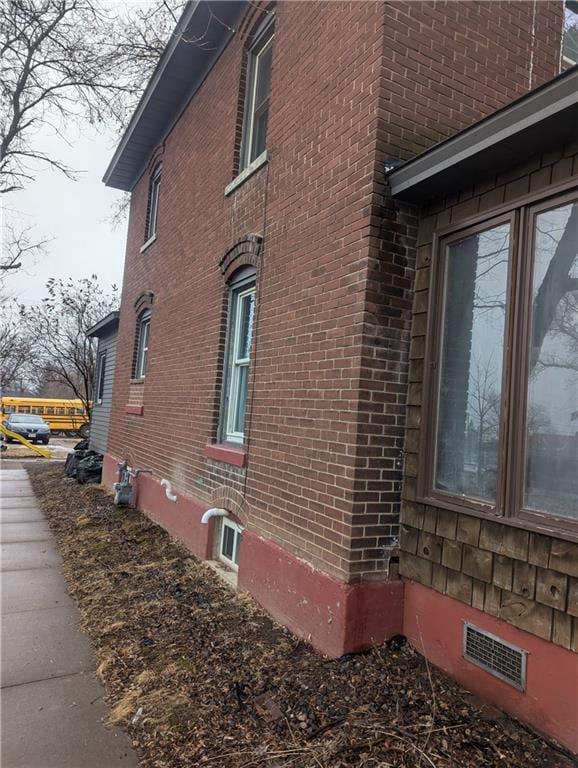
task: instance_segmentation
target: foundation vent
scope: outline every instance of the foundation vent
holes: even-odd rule
[[[463,657],[469,661],[520,690],[525,690],[526,678],[526,668],[527,652],[506,642],[499,638],[465,621],[463,639]]]

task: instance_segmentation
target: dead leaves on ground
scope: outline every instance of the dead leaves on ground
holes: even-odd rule
[[[566,768],[570,761],[512,721],[481,716],[478,705],[446,677],[425,667],[422,657],[407,648],[386,647],[336,660],[327,659],[274,623],[250,598],[233,592],[205,565],[198,562],[156,525],[137,512],[115,508],[109,495],[98,487],[77,485],[63,478],[59,467],[33,468],[31,477],[38,499],[49,520],[62,555],[69,588],[80,608],[83,629],[92,637],[98,662],[97,675],[106,685],[111,724],[125,724],[146,768],[346,768],[492,768]]]

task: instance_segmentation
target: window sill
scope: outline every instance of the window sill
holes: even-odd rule
[[[156,233],[151,237],[140,247],[139,252],[139,253],[143,253],[155,242],[157,238]]]
[[[127,404],[125,407],[125,412],[131,415],[144,416],[144,406],[135,405]]]
[[[236,571],[230,569],[218,560],[209,560],[205,561],[206,565],[213,570],[222,581],[230,587],[237,590],[238,576]]]
[[[247,453],[245,449],[241,447],[236,447],[224,444],[209,444],[205,446],[205,455],[211,459],[242,468],[246,466]]]
[[[145,377],[140,377],[142,378],[136,378],[130,379],[129,383],[131,386],[134,385],[143,385],[145,382]]]
[[[226,187],[224,193],[225,197],[229,196],[232,192],[244,183],[247,179],[268,162],[269,158],[268,150],[266,150],[260,155],[231,181]]]
[[[459,500],[447,499],[432,495],[424,495],[416,494],[415,503],[434,508],[439,508],[455,512],[459,514],[478,518],[482,520],[491,521],[506,526],[540,534],[567,541],[578,542],[578,529],[572,521],[560,520],[560,518],[550,519],[545,515],[536,515],[531,518],[521,513],[517,516],[509,515],[499,511],[477,509],[460,504]]]

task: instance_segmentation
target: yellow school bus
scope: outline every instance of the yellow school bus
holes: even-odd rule
[[[11,413],[26,413],[39,415],[49,424],[52,433],[60,433],[87,436],[89,429],[89,417],[81,400],[75,399],[39,398],[28,397],[1,397],[1,409],[3,417]]]

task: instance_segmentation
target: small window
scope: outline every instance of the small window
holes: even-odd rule
[[[222,518],[219,542],[219,551],[218,553],[219,559],[235,570],[238,570],[240,545],[241,544],[242,532],[240,527],[230,519]]]
[[[248,388],[249,367],[255,308],[255,272],[233,283],[230,290],[230,314],[227,377],[224,420],[224,437],[228,442],[242,443],[244,438],[244,425]]]
[[[31,411],[29,406],[19,406],[18,408],[18,412],[21,413],[30,413]]]
[[[44,408],[40,406],[33,406],[31,409],[31,413],[41,415],[44,413]]]
[[[258,36],[248,53],[248,73],[245,108],[245,115],[242,152],[242,169],[246,167],[263,153],[266,149],[266,144],[269,104],[273,35],[273,23],[269,22]]]
[[[145,231],[145,242],[151,240],[156,235],[160,192],[161,175],[162,167],[159,163],[155,168],[150,178]]]
[[[565,7],[563,38],[562,51],[563,63],[568,66],[572,66],[578,63],[578,0],[566,0]]]
[[[101,353],[98,358],[97,375],[97,390],[96,395],[97,403],[101,404],[103,400],[104,388],[106,372],[106,353]],[[81,409],[76,409],[77,414],[82,413]]]
[[[4,412],[7,413],[15,413],[16,411],[16,407],[13,405],[9,405],[4,407]]]
[[[49,415],[54,415],[55,410],[54,407],[46,407],[46,414]]]
[[[56,410],[56,414],[59,415],[64,415],[65,413],[65,409],[62,407],[57,407]]]
[[[139,379],[145,377],[146,373],[148,355],[150,331],[150,313],[146,311],[140,318],[138,326],[138,338],[135,371],[135,378]]]

